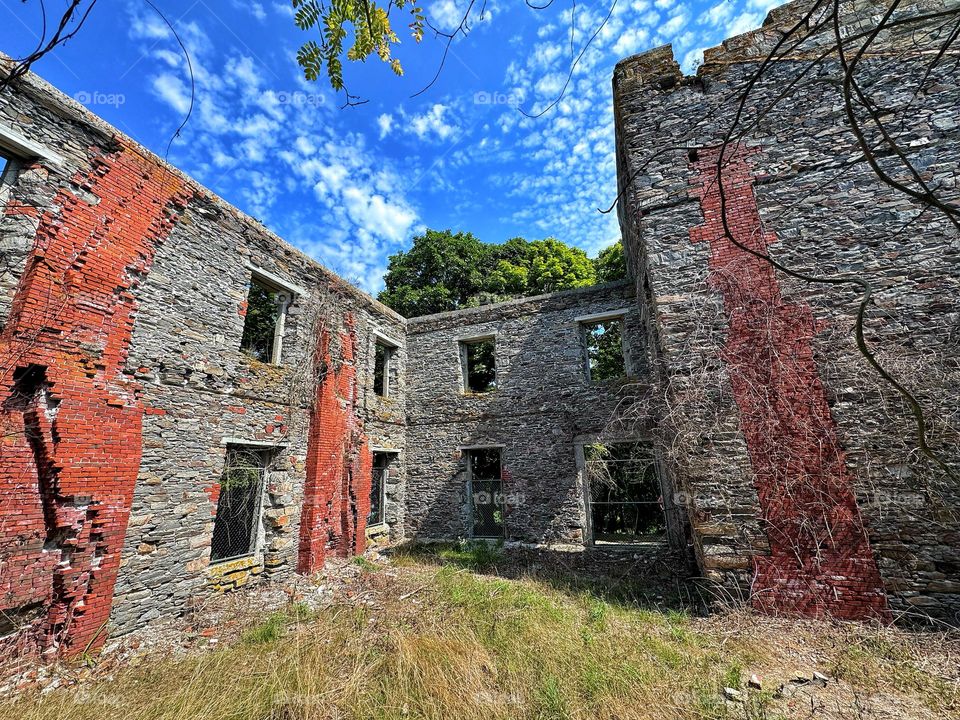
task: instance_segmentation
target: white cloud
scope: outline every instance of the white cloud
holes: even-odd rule
[[[379,130],[379,139],[382,140],[391,132],[393,124],[393,118],[391,114],[383,113],[377,117],[377,122]]]
[[[257,20],[262,21],[266,19],[267,14],[262,4],[256,0],[231,0],[231,6],[235,9],[248,12]]]
[[[683,12],[672,17],[660,26],[658,30],[661,35],[668,36],[673,35],[681,30],[689,20],[687,14]]]
[[[233,48],[217,54],[196,21],[176,26],[191,52],[196,86],[194,113],[171,150],[170,160],[213,190],[256,217],[344,277],[356,279],[366,291],[378,291],[386,256],[401,248],[421,223],[417,208],[406,197],[413,191],[406,166],[402,175],[384,155],[370,150],[363,135],[350,130],[323,87],[302,84],[294,67],[290,66],[288,85],[276,79],[277,66],[264,67],[258,58]],[[148,18],[137,5],[131,5],[130,36],[146,43],[142,69],[151,92],[168,111],[157,115],[166,137],[178,126],[190,105],[190,86],[184,58],[174,38]],[[459,130],[449,104],[437,103],[426,112],[409,119],[412,131],[430,139],[451,139]],[[395,129],[393,116],[376,120],[379,128]]]
[[[425,113],[412,116],[404,120],[406,127],[421,140],[431,137],[444,141],[448,140],[459,134],[460,128],[455,122],[448,122],[451,107],[442,103],[436,103]]]
[[[753,12],[745,11],[728,23],[724,29],[725,37],[732,37],[752,30],[758,27],[764,18],[759,13]]]
[[[565,56],[568,52],[567,47],[558,43],[538,43],[535,47],[532,54],[530,63],[531,67],[548,68],[561,56]]]
[[[165,39],[171,36],[169,29],[157,15],[136,15],[132,19],[130,30],[133,37],[135,38],[151,40]]]
[[[734,10],[734,3],[730,0],[723,0],[723,1],[711,7],[700,15],[698,22],[702,24],[706,23],[718,27],[723,23],[730,18]]]
[[[169,73],[165,73],[154,77],[152,84],[153,90],[158,97],[164,101],[179,113],[186,113],[190,106],[190,99],[189,90],[181,79]]]
[[[639,51],[649,42],[649,31],[645,28],[636,28],[638,29],[625,31],[617,40],[612,47],[613,53],[624,58]]]
[[[684,72],[692,72],[698,65],[702,63],[704,48],[695,48],[690,50],[685,54],[681,63],[681,66]]]
[[[428,8],[428,17],[433,24],[442,30],[451,31],[458,27],[463,18],[467,8],[467,4],[453,0],[434,0]],[[479,13],[471,8],[471,19],[474,20],[478,19]]]
[[[262,68],[259,68],[252,58],[248,56],[236,56],[229,59],[225,66],[225,79],[229,82],[236,83],[251,92],[255,92],[259,89],[263,82],[262,73]]]
[[[381,236],[395,243],[399,243],[406,239],[409,229],[416,219],[416,215],[408,208],[402,205],[388,201],[382,195],[369,195],[363,188],[349,187],[343,193],[347,211],[354,223],[375,236]]]

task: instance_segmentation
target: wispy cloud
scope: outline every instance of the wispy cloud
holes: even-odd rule
[[[416,207],[406,199],[406,185],[393,165],[371,149],[362,133],[345,130],[332,93],[321,84],[307,85],[290,66],[288,86],[282,89],[254,56],[235,48],[222,54],[214,52],[203,29],[194,22],[178,30],[190,50],[196,84],[195,111],[170,159],[220,193],[226,195],[336,271],[357,280],[366,290],[377,291],[387,255],[402,247],[420,218]],[[172,110],[170,121],[185,114],[191,98],[185,61],[170,32],[133,7],[130,38],[143,43],[149,59],[149,82],[155,98]],[[412,131],[424,137],[447,137],[456,130],[447,117],[447,106],[436,106],[422,116],[410,117]],[[294,197],[303,198],[315,211],[293,217],[288,210]],[[389,132],[391,119],[380,121],[381,131]]]
[[[473,33],[453,45],[446,70],[460,81],[414,100],[394,92],[392,102],[375,99],[365,110],[340,112],[333,94],[324,83],[306,84],[293,62],[268,66],[234,34],[223,32],[223,19],[204,23],[195,18],[176,24],[193,57],[197,88],[195,113],[171,159],[347,278],[374,292],[379,288],[387,256],[406,246],[430,216],[432,225],[475,230],[478,220],[504,228],[498,240],[517,234],[535,237],[555,236],[595,253],[620,237],[616,216],[597,213],[617,195],[610,76],[618,59],[669,41],[685,70],[690,71],[700,60],[704,48],[761,23],[763,12],[777,0],[622,0],[573,69],[572,62],[602,24],[609,5],[580,5],[540,12],[525,7],[488,5],[485,26],[494,32]],[[189,85],[181,51],[163,23],[131,3],[128,33],[149,61],[140,68],[154,97],[171,111],[165,123],[172,131],[189,104]],[[460,41],[511,55],[499,84],[461,55]],[[290,23],[292,5],[278,0],[251,3],[231,0],[251,23]],[[463,15],[467,0],[435,0],[424,5],[429,18],[438,27],[456,27]],[[541,119],[526,118],[517,108],[536,113],[558,99],[563,96]],[[432,71],[436,61],[427,53],[417,56]]]

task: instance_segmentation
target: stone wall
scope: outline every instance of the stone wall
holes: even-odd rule
[[[958,484],[919,451],[908,406],[865,362],[852,335],[860,294],[852,284],[810,282],[797,275],[845,275],[867,280],[874,291],[863,334],[876,355],[918,397],[926,412],[931,443],[958,474],[960,238],[954,225],[882,183],[864,161],[842,115],[835,61],[811,63],[834,41],[817,32],[767,68],[742,116],[750,131],[721,146],[743,88],[763,55],[813,4],[802,1],[773,11],[764,27],[709,51],[696,79],[682,76],[668,46],[622,61],[614,78],[621,225],[633,280],[406,320],[342,280],[31,74],[0,95],[0,146],[21,152],[15,179],[0,187],[0,433],[0,651],[77,652],[157,618],[182,613],[193,597],[264,578],[316,572],[329,554],[348,556],[365,548],[373,451],[397,451],[386,484],[386,532],[394,539],[455,539],[473,532],[464,449],[500,447],[505,498],[505,538],[530,543],[591,544],[582,468],[584,443],[630,439],[655,445],[672,548],[685,548],[689,521],[699,567],[727,596],[741,594],[765,611],[882,619],[921,611],[954,622],[960,612]],[[946,64],[925,75],[929,53],[950,29],[915,16],[944,10],[944,2],[928,0],[903,10],[902,24],[861,61],[860,77],[884,108],[911,107],[896,119],[899,138],[926,180],[956,199],[960,90]],[[228,450],[237,446],[267,454],[253,553],[211,564],[211,543]],[[251,282],[258,278],[288,292],[279,363],[262,363],[240,349]],[[588,378],[584,326],[613,314],[624,317],[628,378],[594,383]],[[483,394],[464,391],[461,341],[494,337],[497,387]],[[859,0],[843,5],[844,36],[855,42],[874,23],[879,6]],[[374,354],[377,340],[393,345],[387,398],[373,391]],[[803,83],[790,85],[802,67],[816,67]]]
[[[74,652],[163,615],[182,613],[190,597],[214,587],[235,587],[262,573],[281,575],[320,568],[327,552],[344,555],[363,550],[369,502],[371,446],[400,450],[395,471],[403,471],[405,396],[405,320],[340,279],[38,79],[31,75],[0,96],[0,131],[12,131],[51,153],[23,159],[16,181],[5,187],[0,237],[6,269],[0,275],[4,326],[0,335],[0,417],[3,434],[0,481],[5,500],[0,518],[0,608],[11,620],[2,632],[5,647]],[[250,556],[210,566],[210,545],[227,445],[240,445],[270,451],[255,550]],[[297,290],[286,312],[280,364],[261,363],[240,350],[248,290],[254,272]],[[393,394],[383,399],[372,391],[374,331],[396,339]],[[395,481],[388,486],[387,517],[394,535],[402,533],[403,495]]]
[[[856,286],[810,282],[771,267],[752,253],[769,254],[784,266],[812,276],[847,275],[868,281],[874,292],[865,322],[865,340],[883,363],[919,398],[927,414],[931,442],[957,474],[960,373],[956,355],[960,310],[960,239],[952,222],[883,184],[866,162],[844,115],[837,59],[816,60],[836,42],[830,27],[785,50],[765,71],[742,108],[740,133],[719,152],[738,111],[740,95],[773,45],[815,5],[807,0],[773,10],[763,27],[708,51],[696,77],[683,77],[668,45],[620,62],[614,75],[621,225],[637,288],[649,295],[657,368],[668,403],[656,420],[679,440],[670,460],[679,485],[687,491],[698,559],[707,575],[766,610],[865,618],[924,612],[956,622],[960,608],[958,485],[918,450],[915,423],[904,400],[872,369],[857,349],[853,331],[861,293]],[[939,65],[923,80],[929,58],[950,33],[943,19],[916,20],[917,15],[943,12],[950,4],[933,0],[898,10],[895,20],[915,19],[883,34],[856,71],[927,182],[956,202],[960,92],[950,63]],[[860,1],[841,5],[841,35],[855,45],[874,25],[887,6]],[[893,171],[897,158],[881,152],[881,166]],[[811,27],[826,11],[818,10],[802,27]]]
[[[647,428],[610,426],[619,404],[625,408],[646,398],[647,349],[640,311],[630,284],[613,284],[411,319],[408,324],[408,444],[406,532],[411,539],[468,538],[472,530],[463,447],[501,446],[506,506],[506,537],[532,543],[584,543],[586,522],[582,483],[576,462],[575,443],[610,435],[643,436]],[[630,379],[597,383],[587,380],[583,325],[576,318],[626,309],[624,338]],[[485,393],[464,392],[459,341],[479,337],[495,338],[496,389]]]

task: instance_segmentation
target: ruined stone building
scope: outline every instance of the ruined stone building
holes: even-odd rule
[[[960,610],[958,488],[936,464],[919,453],[910,408],[865,364],[852,334],[860,293],[854,288],[806,282],[748,253],[741,245],[811,274],[847,273],[870,279],[875,292],[865,329],[868,342],[925,406],[932,441],[957,471],[959,237],[942,214],[923,212],[859,161],[834,83],[825,76],[784,97],[717,159],[742,87],[780,37],[812,4],[801,1],[773,11],[764,26],[709,51],[696,77],[684,77],[667,46],[622,61],[613,78],[620,190],[618,208],[631,280],[407,320],[340,279],[32,74],[0,95],[0,204],[0,634],[4,648],[78,651],[183,609],[204,593],[320,569],[326,557],[358,554],[370,538],[419,539],[495,538],[598,552],[664,553],[679,574],[700,574],[718,591],[773,612],[888,619],[907,610],[955,621]],[[935,67],[900,135],[929,179],[956,188],[960,94],[956,75]],[[908,41],[921,50],[937,47],[939,23],[920,19],[882,37],[882,50],[861,60],[870,88],[895,103],[924,66],[922,52],[892,53]],[[797,69],[833,40],[825,30],[790,49],[755,87],[750,112],[782,93]],[[883,8],[861,1],[842,7],[846,34],[868,27]],[[914,17],[948,6],[927,0],[904,11]]]

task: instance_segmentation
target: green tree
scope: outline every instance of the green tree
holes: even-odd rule
[[[613,319],[598,323],[588,328],[586,338],[591,380],[595,382],[602,382],[623,377],[626,373],[623,345],[622,319]]]
[[[573,247],[553,238],[530,242],[530,263],[526,295],[552,292],[560,290],[588,286],[596,283],[596,276],[593,263],[583,250]]]
[[[486,280],[486,288],[488,292],[508,297],[526,294],[529,281],[531,243],[520,237],[510,239],[501,245],[488,246],[490,273]]]
[[[622,244],[618,240],[616,243],[602,250],[594,261],[597,283],[606,283],[626,279],[627,275],[626,262]]]
[[[428,229],[423,235],[414,237],[412,249],[389,256],[388,272],[384,276],[385,288],[379,295],[379,300],[403,315],[410,317],[456,309],[467,304],[469,299],[484,289],[482,283],[484,270],[489,252],[485,245],[470,233],[454,233],[450,230],[438,231]]]
[[[517,236],[501,244],[484,243],[469,233],[428,230],[423,235],[415,237],[411,250],[391,255],[385,279],[385,288],[379,295],[380,301],[408,317],[444,311],[594,284],[596,280],[595,262],[582,251],[553,238],[531,242]]]
[[[254,282],[250,286],[248,297],[241,342],[241,349],[252,357],[262,362],[270,362],[272,354],[279,309],[277,294]]]

